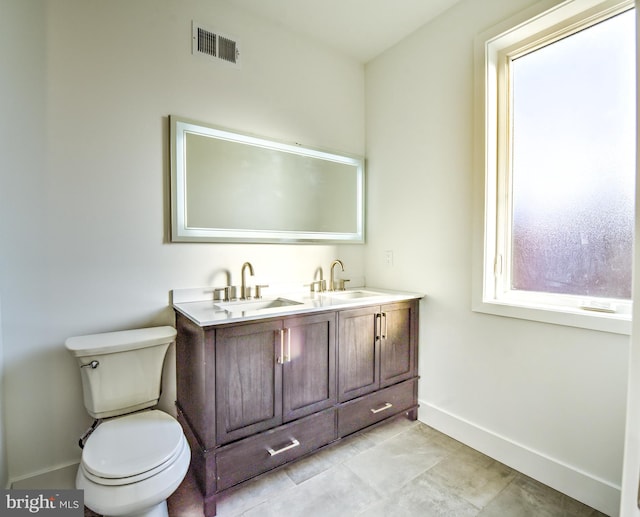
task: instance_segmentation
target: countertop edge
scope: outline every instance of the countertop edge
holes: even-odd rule
[[[364,290],[380,293],[378,296],[362,299],[343,300],[339,303],[321,303],[330,298],[330,294],[324,293],[324,298],[316,293],[313,295],[309,293],[284,293],[277,297],[296,300],[297,305],[252,311],[245,311],[250,313],[237,316],[230,312],[224,310],[216,309],[214,300],[205,300],[183,301],[172,304],[172,308],[202,328],[208,328],[230,324],[235,324],[277,318],[331,311],[343,310],[369,306],[396,303],[425,298],[423,293],[397,291],[368,287],[353,289],[353,291]]]

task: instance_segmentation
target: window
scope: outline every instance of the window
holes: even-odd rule
[[[474,308],[487,312],[617,332],[628,332],[630,327],[635,186],[636,110],[635,13],[632,2],[609,2],[602,4],[580,0],[548,11],[482,41],[484,98],[482,103],[484,135],[483,166],[485,176],[482,293]]]

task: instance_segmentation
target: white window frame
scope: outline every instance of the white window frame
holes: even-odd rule
[[[631,334],[631,301],[590,298],[581,296],[503,290],[504,276],[510,274],[507,264],[503,264],[510,233],[504,223],[498,231],[498,219],[508,221],[508,173],[500,169],[508,166],[509,117],[504,107],[509,105],[508,90],[508,58],[545,45],[605,19],[634,7],[634,0],[545,0],[478,36],[475,43],[475,121],[474,134],[476,145],[475,155],[476,171],[474,189],[474,212],[473,311],[498,315],[622,334]],[[602,307],[598,304],[611,304],[616,308],[614,313],[596,311]]]

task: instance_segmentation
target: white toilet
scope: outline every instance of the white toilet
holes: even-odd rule
[[[160,395],[162,368],[166,351],[177,334],[173,327],[159,327],[73,337],[66,340],[65,346],[76,358],[80,366],[85,406],[89,414],[100,422],[84,443],[81,462],[76,477],[76,487],[84,490],[85,505],[96,513],[105,516],[151,517],[168,517],[166,500],[178,487],[186,475],[190,460],[190,449],[180,425],[173,417],[157,409],[149,409],[157,404]]]

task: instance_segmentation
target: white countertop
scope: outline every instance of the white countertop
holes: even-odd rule
[[[423,298],[423,294],[364,287],[342,291],[315,293],[297,291],[243,301],[222,302],[218,300],[213,300],[212,288],[181,290],[173,290],[173,308],[200,326],[204,327],[284,316],[288,316],[309,313],[391,303]],[[255,308],[260,304],[265,305],[273,301],[279,307]]]

